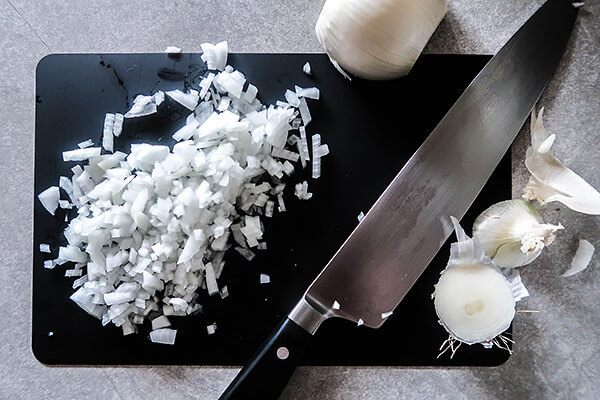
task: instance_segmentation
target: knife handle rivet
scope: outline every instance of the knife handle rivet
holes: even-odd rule
[[[282,346],[278,348],[276,353],[278,358],[281,360],[283,360],[287,359],[290,353],[288,349],[288,348]]]

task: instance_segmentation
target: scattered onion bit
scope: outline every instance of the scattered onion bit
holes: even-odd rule
[[[307,61],[303,66],[303,72],[307,75],[311,75],[311,66],[309,62]]]
[[[260,274],[260,283],[263,284],[270,283],[270,276],[266,274]]]
[[[174,46],[169,46],[163,51],[166,53],[170,54],[174,54],[181,53],[182,49],[178,47]]]

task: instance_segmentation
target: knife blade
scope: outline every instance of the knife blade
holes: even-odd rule
[[[485,66],[387,188],[341,247],[317,277],[291,312],[276,328],[221,396],[221,400],[258,398],[275,399],[279,396],[297,365],[311,337],[325,319],[339,317],[357,322],[360,318],[367,327],[378,328],[404,297],[450,235],[449,217],[462,218],[513,141],[552,76],[568,39],[578,11],[568,0],[549,0],[533,15]]]

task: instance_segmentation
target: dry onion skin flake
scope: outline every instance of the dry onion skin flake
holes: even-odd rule
[[[327,53],[335,68],[349,78],[344,71],[365,79],[380,80],[394,79],[408,74],[416,60],[447,11],[446,0],[327,0],[319,16],[315,29],[318,41]]]
[[[219,279],[225,266],[224,256],[231,248],[248,260],[253,260],[256,251],[265,250],[263,218],[274,217],[276,201],[280,211],[284,212],[283,194],[289,186],[301,200],[311,199],[307,181],[289,185],[284,182],[296,169],[310,168],[306,127],[310,120],[306,98],[316,100],[320,95],[317,88],[287,90],[294,104],[263,105],[257,97],[258,88],[246,82],[245,75],[227,64],[227,42],[203,45],[203,57],[210,70],[196,88],[138,95],[127,114],[107,114],[103,127],[102,147],[93,147],[91,141],[82,142],[77,150],[63,152],[63,161],[85,161],[72,167],[73,177],[60,176],[59,186],[52,186],[38,195],[40,202],[53,216],[58,206],[77,209],[63,233],[67,243],[59,248],[57,259],[43,262],[46,269],[71,262],[75,265],[64,274],[75,278],[71,299],[89,314],[101,320],[102,325],[112,324],[121,327],[124,335],[135,333],[139,325],[151,320],[150,341],[174,345],[177,331],[171,327],[170,317],[192,315],[202,311],[198,293],[202,291],[225,298],[230,294],[226,286],[220,286]],[[166,96],[187,108],[189,113],[184,126],[171,133],[176,143],[172,146],[143,143],[132,144],[129,153],[113,151],[125,118],[137,118],[156,113]],[[319,160],[329,152],[327,145],[320,145],[313,156]],[[260,274],[260,283],[270,283],[270,275]],[[209,335],[216,332],[216,323],[207,328]],[[60,199],[61,190],[69,197],[69,201]]]
[[[523,198],[529,200],[537,200],[542,204],[557,201],[562,203],[571,209],[581,213],[593,215],[600,215],[600,193],[573,171],[564,165],[554,154],[551,148],[556,138],[556,134],[549,135],[543,124],[543,107],[537,116],[534,109],[531,115],[530,127],[532,144],[527,150],[525,164],[531,175],[530,179],[524,191]]]
[[[563,277],[568,277],[576,274],[586,269],[590,262],[595,251],[594,246],[588,241],[584,239],[580,239],[578,247],[574,256],[571,263],[571,267],[560,276]]]
[[[449,334],[449,339],[442,344],[440,356],[450,348],[452,356],[461,343],[472,344],[480,343],[487,347],[494,345],[508,349],[507,338],[501,335],[510,326],[515,314],[515,302],[527,294],[516,271],[508,279],[498,267],[487,257],[476,239],[469,238],[460,226],[456,219],[452,217],[458,241],[451,246],[451,254],[446,268],[442,273],[433,293],[434,305],[440,323]]]

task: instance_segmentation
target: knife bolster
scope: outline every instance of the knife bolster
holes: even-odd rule
[[[295,322],[299,326],[312,335],[317,331],[322,322],[333,315],[330,311],[320,312],[309,303],[304,295],[288,315],[288,318]]]

